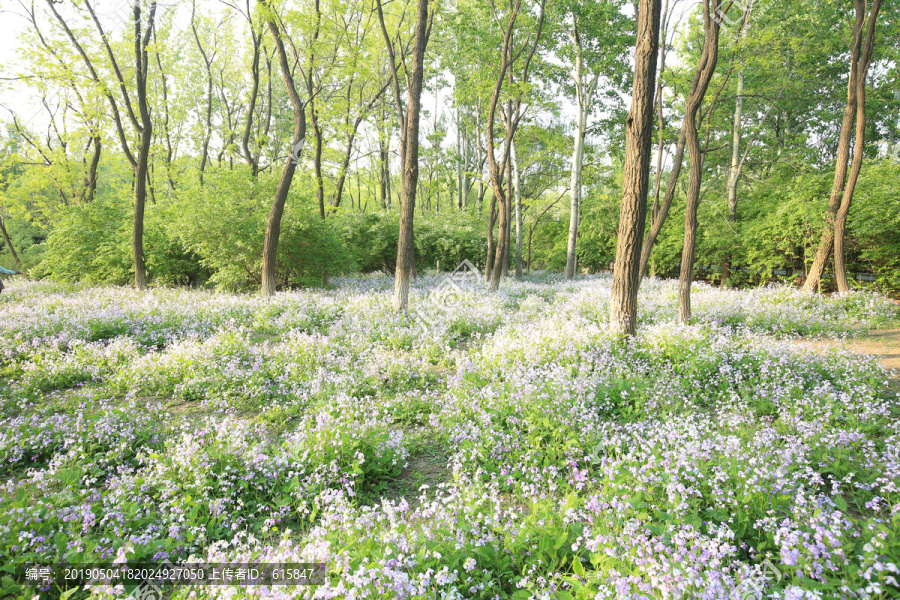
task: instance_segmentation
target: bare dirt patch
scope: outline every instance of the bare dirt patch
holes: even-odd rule
[[[422,491],[426,492],[425,497],[432,498],[437,490],[438,484],[448,482],[453,478],[447,463],[448,458],[442,450],[437,448],[432,448],[410,457],[407,465],[396,480],[393,481],[382,497],[393,501],[405,498],[411,507],[415,508],[419,503]],[[429,486],[423,490],[421,486]]]
[[[844,349],[859,353],[873,356],[886,371],[891,381],[891,387],[900,392],[900,329],[890,329],[888,330],[872,330],[862,337],[848,340],[823,340],[798,342],[799,345],[816,349],[826,349],[835,348]]]

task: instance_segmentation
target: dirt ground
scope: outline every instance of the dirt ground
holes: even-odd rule
[[[872,330],[865,336],[855,339],[843,341],[832,341],[798,342],[802,345],[819,348],[836,347],[875,356],[882,367],[887,370],[892,382],[892,387],[900,392],[900,329],[890,329],[888,330]]]

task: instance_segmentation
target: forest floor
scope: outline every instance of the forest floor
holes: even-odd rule
[[[835,348],[849,350],[856,353],[870,355],[876,358],[878,362],[887,372],[892,389],[900,393],[900,329],[885,329],[881,330],[871,330],[861,337],[844,340],[804,340],[796,343],[801,346],[825,350]]]

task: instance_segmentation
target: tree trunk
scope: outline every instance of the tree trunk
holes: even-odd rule
[[[133,7],[135,38],[134,42],[136,87],[140,119],[140,131],[135,182],[135,203],[133,224],[132,247],[135,272],[135,289],[146,289],[147,278],[143,247],[143,235],[144,213],[146,204],[148,167],[152,140],[152,123],[148,105],[147,88],[147,80],[149,64],[147,48],[153,29],[156,3],[151,4],[146,31],[141,32],[141,7],[136,1]]]
[[[846,293],[850,292],[846,271],[844,242],[847,219],[864,157],[866,117],[865,113],[866,99],[865,83],[874,45],[874,24],[880,8],[881,0],[876,0],[873,5],[867,40],[858,64],[859,71],[856,83],[856,126],[853,156],[849,176],[835,220],[834,249],[835,277],[839,293]]]
[[[516,234],[516,261],[515,274],[517,279],[521,280],[523,275],[523,257],[522,253],[523,217],[521,187],[520,174],[515,144],[513,144],[511,158],[512,162],[513,180],[513,184],[515,196],[515,212]]]
[[[631,110],[626,120],[626,152],[623,170],[623,192],[610,303],[610,329],[630,336],[635,334],[637,317],[637,298],[641,249],[645,227],[651,153],[653,109],[661,10],[661,0],[641,0],[638,15],[634,73]]]
[[[678,139],[672,165],[663,201],[658,207],[652,220],[651,226],[642,247],[639,267],[638,284],[646,271],[652,249],[665,222],[675,196],[683,160],[685,148],[685,129],[683,122]]]
[[[503,174],[508,168],[511,161],[511,148],[521,116],[520,110],[523,91],[519,89],[517,97],[507,99],[506,112],[508,118],[505,128],[504,154],[502,160],[498,162],[495,155],[495,138],[494,128],[497,109],[504,83],[508,81],[512,85],[516,83],[512,70],[514,60],[524,55],[522,70],[518,77],[519,82],[526,84],[532,59],[536,53],[543,28],[545,13],[545,0],[540,3],[538,24],[533,40],[530,40],[515,53],[512,48],[515,24],[522,2],[519,0],[510,4],[510,12],[504,33],[502,46],[500,50],[500,68],[491,97],[486,126],[487,155],[488,167],[492,189],[497,200],[500,217],[497,248],[489,288],[492,293],[498,290],[500,280],[508,270],[511,209],[509,195],[505,192],[503,184]]]
[[[408,98],[404,128],[404,146],[402,154],[402,200],[399,239],[393,303],[396,310],[405,309],[408,305],[410,278],[415,269],[414,227],[413,226],[419,170],[419,126],[424,66],[424,57],[430,31],[429,14],[429,0],[418,0],[416,24],[412,58],[411,73],[407,73],[409,84],[407,92]]]
[[[864,88],[873,48],[875,24],[882,0],[874,0],[866,31],[865,47],[863,44],[863,33],[866,20],[866,0],[854,0],[855,15],[848,87],[848,99],[844,111],[838,144],[834,178],[827,212],[825,225],[814,261],[809,271],[802,290],[809,292],[820,287],[822,276],[834,242],[839,211],[843,208],[848,212],[859,171],[855,168],[857,160],[856,152],[861,162],[865,135],[858,134],[861,130],[857,127],[858,136],[854,158],[854,168],[851,172],[851,182],[846,181],[850,151],[852,130],[859,111],[858,103],[866,101],[864,95],[859,95],[859,88]],[[841,254],[843,254],[843,228],[847,218],[845,213],[841,227]],[[840,259],[840,269],[844,270],[843,255]],[[847,286],[845,272],[843,286]],[[864,111],[864,105],[860,108]]]
[[[268,18],[268,26],[276,45],[282,77],[293,111],[294,128],[291,148],[283,169],[281,178],[277,187],[267,223],[263,251],[261,292],[263,296],[272,296],[276,290],[276,272],[277,250],[283,214],[292,179],[301,155],[306,135],[306,120],[304,107],[296,88],[292,73],[291,63],[288,58],[279,28],[271,14]],[[265,0],[259,1],[265,6]]]
[[[5,220],[0,216],[0,232],[9,251],[14,261],[15,265],[20,265],[20,259],[14,247],[11,239],[5,226]]]
[[[87,193],[87,201],[92,203],[95,198],[97,186],[97,179],[98,168],[102,150],[102,138],[98,135],[93,137],[93,151],[91,161],[89,165],[85,181],[85,186]]]
[[[703,161],[700,153],[699,136],[696,121],[696,117],[714,73],[718,57],[720,22],[717,15],[712,14],[718,4],[717,0],[703,0],[704,24],[704,44],[699,64],[686,107],[684,128],[690,163],[690,177],[685,218],[685,234],[679,280],[679,319],[686,324],[690,324],[691,314],[690,295],[698,224],[697,219],[697,212],[699,204]]]
[[[247,118],[242,137],[242,147],[245,160],[250,168],[251,176],[255,178],[259,172],[259,166],[258,155],[254,155],[250,148],[249,141],[252,132],[257,100],[259,92],[259,82],[260,78],[259,67],[261,40],[262,34],[255,31],[251,22],[250,27],[252,46],[251,78],[252,83],[247,111]]]
[[[457,179],[457,209],[461,211],[463,204],[463,175],[464,169],[463,165],[464,159],[464,147],[461,128],[460,106],[457,106],[456,113],[456,133],[457,167],[456,171]]]
[[[486,283],[490,283],[493,271],[494,257],[494,238],[493,231],[496,224],[497,217],[496,210],[496,196],[492,194],[489,206],[489,213],[488,217],[486,258],[484,278]]]
[[[580,216],[580,209],[582,194],[582,173],[587,106],[585,106],[584,99],[579,91],[578,105],[578,114],[574,142],[571,173],[570,210],[570,218],[567,249],[567,257],[565,275],[567,280],[571,280],[575,276],[577,259],[576,254],[576,247]],[[578,75],[580,79],[580,56],[577,60]]]
[[[320,216],[323,220],[325,216],[324,187],[324,181],[322,169],[322,159],[323,147],[322,132],[318,124],[318,119],[313,101],[310,108],[311,108],[310,114],[314,138],[314,154],[313,159],[316,190],[316,199],[319,210]]]
[[[741,142],[742,126],[743,99],[745,80],[745,60],[742,56],[740,60],[741,64],[737,77],[735,108],[733,126],[731,166],[726,187],[728,206],[728,215],[730,223],[736,223],[738,219],[737,196],[737,188],[742,166],[740,146]],[[753,4],[752,0],[745,6],[740,40],[745,41],[748,37],[751,13]],[[733,257],[728,256],[723,260],[720,284],[721,289],[725,287]]]

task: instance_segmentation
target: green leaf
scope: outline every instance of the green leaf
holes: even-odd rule
[[[580,577],[584,578],[585,574],[585,570],[580,558],[581,557],[576,557],[573,562],[572,565],[573,572]]]

